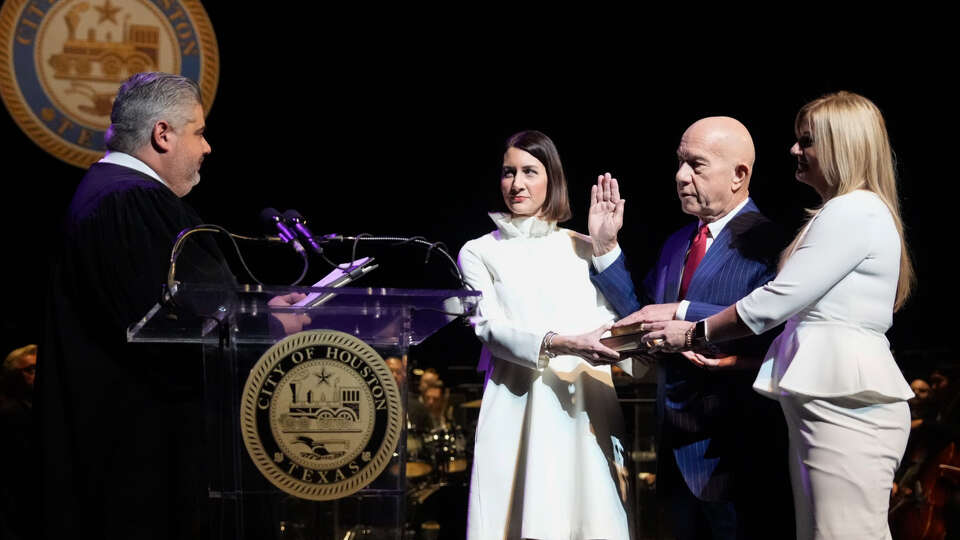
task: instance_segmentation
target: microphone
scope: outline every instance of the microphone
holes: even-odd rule
[[[285,243],[291,244],[295,251],[303,256],[306,256],[305,250],[301,243],[297,240],[296,233],[287,226],[283,218],[277,210],[273,208],[265,208],[260,215],[262,221],[270,229],[278,231],[280,239]]]
[[[318,254],[322,254],[323,249],[321,247],[314,238],[312,233],[306,225],[306,218],[301,215],[296,209],[289,209],[283,214],[283,218],[288,222],[293,225],[294,228],[308,244],[312,250]]]

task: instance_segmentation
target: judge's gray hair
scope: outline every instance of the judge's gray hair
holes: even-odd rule
[[[167,121],[175,129],[189,121],[192,110],[196,104],[202,104],[200,89],[196,82],[182,76],[158,72],[144,72],[133,75],[120,87],[111,112],[111,123],[105,135],[106,146],[108,150],[134,154],[149,143],[154,124],[162,120]]]

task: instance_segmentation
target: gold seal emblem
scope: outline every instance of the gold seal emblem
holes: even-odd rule
[[[209,18],[198,0],[7,0],[0,10],[0,95],[17,124],[39,146],[61,160],[85,168],[102,157],[105,150],[104,135],[109,123],[113,101],[121,83],[136,72],[157,71],[180,74],[198,82],[202,91],[204,111],[210,112],[218,81],[219,61],[217,44]]]
[[[360,490],[380,475],[392,457],[402,429],[402,410],[399,390],[386,363],[373,348],[351,335],[331,330],[310,330],[289,336],[267,350],[250,372],[243,391],[241,406],[241,432],[249,455],[262,474],[279,489],[297,497],[313,500],[329,500],[343,497]]]

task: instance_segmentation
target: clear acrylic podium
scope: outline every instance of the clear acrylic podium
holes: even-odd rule
[[[304,329],[334,330],[355,336],[373,348],[381,357],[404,356],[409,347],[419,343],[459,316],[471,312],[481,294],[465,290],[423,290],[368,288],[321,288],[266,286],[221,286],[180,283],[171,303],[157,305],[127,331],[129,342],[199,344],[202,352],[206,434],[204,459],[209,497],[210,539],[275,539],[332,540],[371,538],[420,538],[419,531],[407,530],[406,426],[385,470],[357,492],[331,500],[309,500],[289,494],[268,481],[253,462],[245,446],[240,427],[241,394],[252,367],[268,349],[285,336],[275,314],[305,313],[312,320]],[[268,304],[269,299],[292,292],[317,293],[325,300],[314,307],[276,307]],[[406,385],[401,390],[402,419],[406,419]],[[459,538],[465,532],[444,531]]]

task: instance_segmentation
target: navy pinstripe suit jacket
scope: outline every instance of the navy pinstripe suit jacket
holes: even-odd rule
[[[756,372],[752,370],[708,371],[698,368],[679,355],[665,355],[658,364],[657,429],[658,453],[672,451],[681,474],[692,492],[701,500],[714,501],[730,500],[732,483],[743,463],[745,414],[756,396],[751,387]],[[775,277],[777,257],[783,245],[783,237],[778,228],[762,215],[751,199],[721,231],[695,271],[685,299],[690,302],[685,319],[695,322],[720,311]],[[601,273],[591,276],[594,282],[622,318],[646,305],[677,302],[685,256],[699,224],[693,222],[674,233],[665,242],[656,265],[647,275],[641,295],[637,295],[623,255]],[[771,332],[766,335],[728,342],[721,347],[723,354],[762,355],[777,332]],[[670,489],[658,483],[658,489]]]

